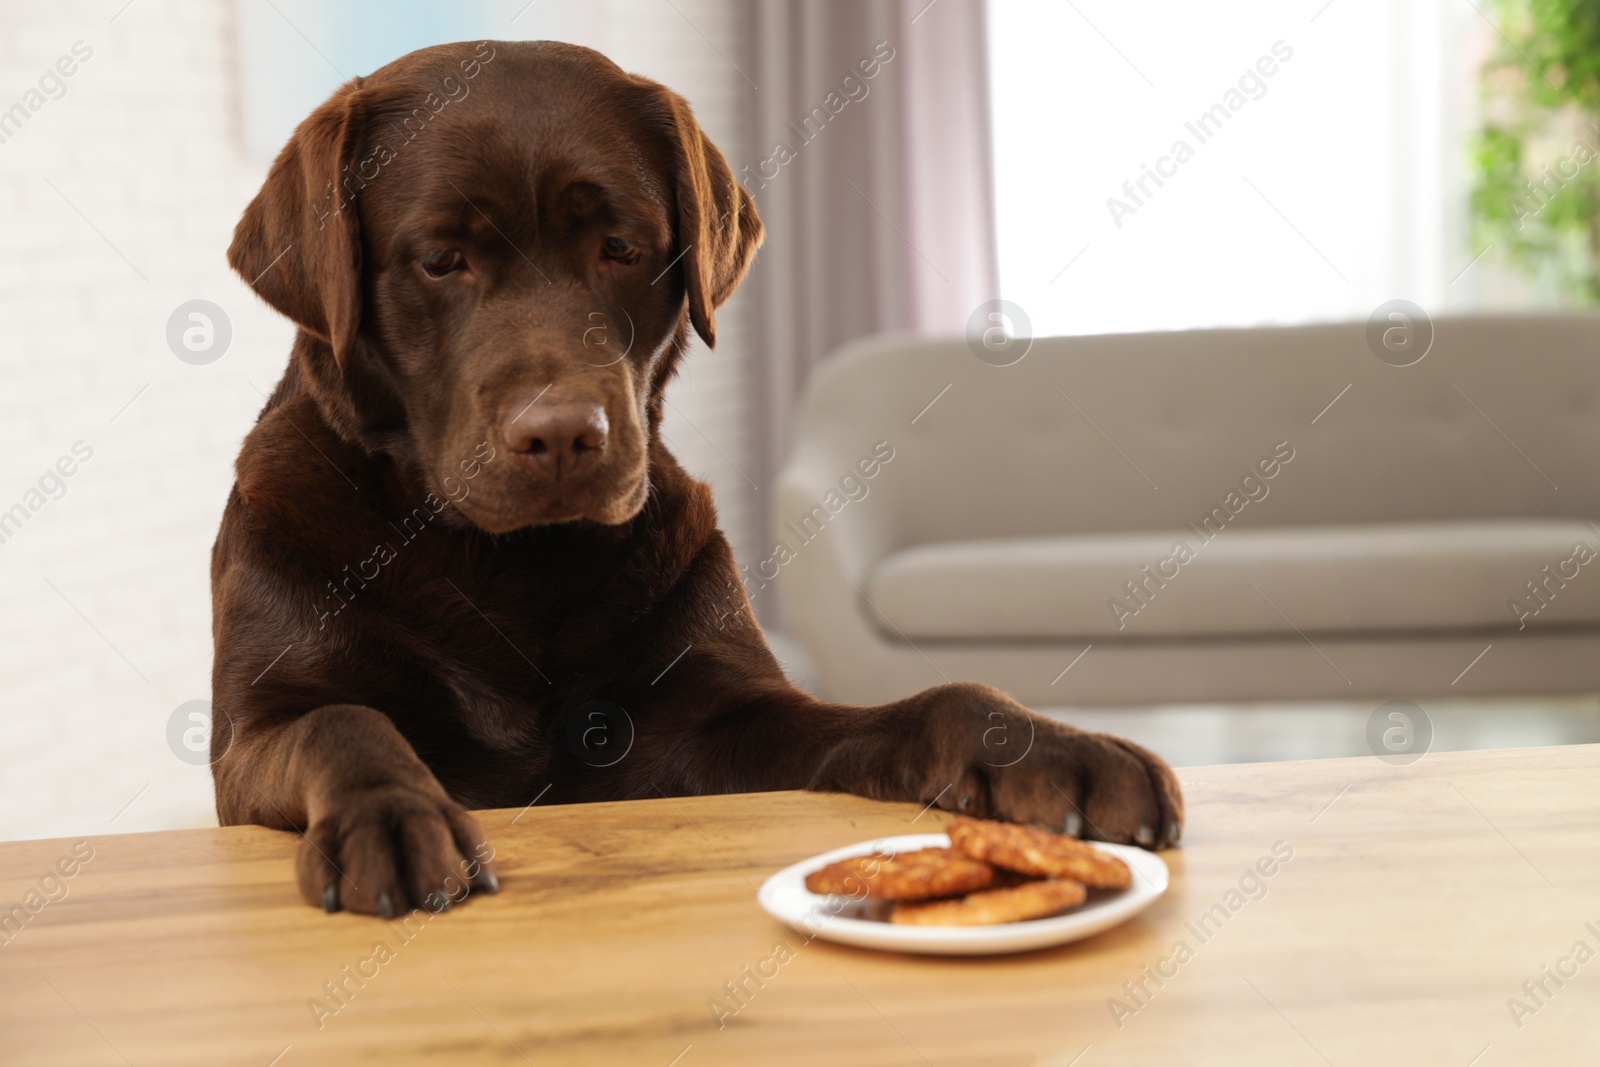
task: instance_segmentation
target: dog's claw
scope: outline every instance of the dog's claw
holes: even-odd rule
[[[971,801],[971,794],[963,794],[959,802],[959,808],[964,811],[970,807]]]
[[[500,892],[500,883],[496,875],[492,872],[488,871],[484,871],[478,883],[478,887],[487,893],[494,894]]]
[[[336,884],[330,884],[324,889],[322,900],[324,911],[331,914],[338,911],[340,907],[338,888]]]
[[[391,919],[394,913],[392,903],[388,893],[379,893],[377,900],[377,909],[379,916],[385,919]]]
[[[1080,837],[1083,824],[1083,817],[1077,810],[1069,810],[1065,816],[1064,825],[1064,833],[1068,836],[1075,838]]]
[[[1182,825],[1174,819],[1169,825],[1167,836],[1167,840],[1169,844],[1176,845],[1180,841],[1182,834]]]
[[[1138,829],[1135,835],[1136,842],[1142,846],[1148,847],[1154,844],[1155,838],[1155,834],[1151,827],[1142,824]]]

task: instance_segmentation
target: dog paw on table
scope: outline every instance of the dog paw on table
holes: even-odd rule
[[[1173,772],[1162,759],[1137,744],[1109,735],[1083,731],[1034,713],[995,688],[974,684],[956,684],[927,691],[915,699],[932,705],[921,712],[928,717],[922,744],[928,754],[919,764],[926,768],[915,791],[922,801],[959,814],[1031,824],[1072,836],[1159,849],[1177,844],[1181,837],[1184,813],[1181,789]]]
[[[296,877],[305,900],[330,912],[341,909],[388,918],[418,909],[436,912],[447,910],[474,891],[497,892],[500,886],[492,868],[493,852],[475,818],[450,798],[412,787],[397,785],[368,789],[340,803],[308,828],[297,854]]]

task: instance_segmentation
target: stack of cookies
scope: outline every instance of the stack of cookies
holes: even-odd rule
[[[1019,825],[957,817],[947,828],[952,847],[924,849],[898,855],[869,854],[830,864],[806,876],[806,888],[813,893],[847,895],[891,902],[890,923],[935,926],[985,925],[1046,918],[1083,904],[1089,888],[1126,889],[1131,885],[1131,870],[1122,860],[1069,837]]]

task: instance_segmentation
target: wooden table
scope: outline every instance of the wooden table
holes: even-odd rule
[[[249,827],[92,838],[93,855],[22,928],[0,931],[0,1052],[3,1064],[251,1065],[354,1064],[863,1064],[1203,1064],[1472,1065],[1597,1063],[1600,1054],[1600,938],[1600,745],[1569,748],[1433,755],[1403,768],[1368,759],[1197,768],[1181,773],[1191,812],[1185,848],[1164,854],[1174,876],[1169,894],[1138,919],[1087,941],[1025,956],[982,959],[908,958],[807,941],[758,910],[754,888],[781,865],[856,840],[936,828],[942,814],[844,797],[788,793],[485,812],[498,849],[504,893],[404,927],[346,914],[327,916],[298,902],[289,878],[295,836]],[[0,905],[21,900],[73,846],[66,840],[0,844]],[[1275,849],[1290,860],[1249,875]],[[342,981],[349,992],[331,1000],[324,983]]]

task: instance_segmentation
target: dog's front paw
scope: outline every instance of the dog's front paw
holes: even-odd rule
[[[495,893],[499,885],[491,867],[493,852],[474,818],[448,797],[405,786],[388,786],[361,791],[336,806],[307,829],[297,856],[296,871],[299,888],[307,901],[330,912],[342,909],[389,918],[416,908],[442,912],[465,897],[472,888]]]
[[[937,716],[944,737],[936,740],[938,772],[927,778],[927,800],[938,794],[938,806],[959,813],[1034,824],[1075,836],[1161,849],[1177,843],[1181,836],[1184,816],[1182,794],[1174,773],[1161,758],[1139,746],[1111,735],[1088,733],[1036,715],[998,691],[983,685],[950,686]]]

